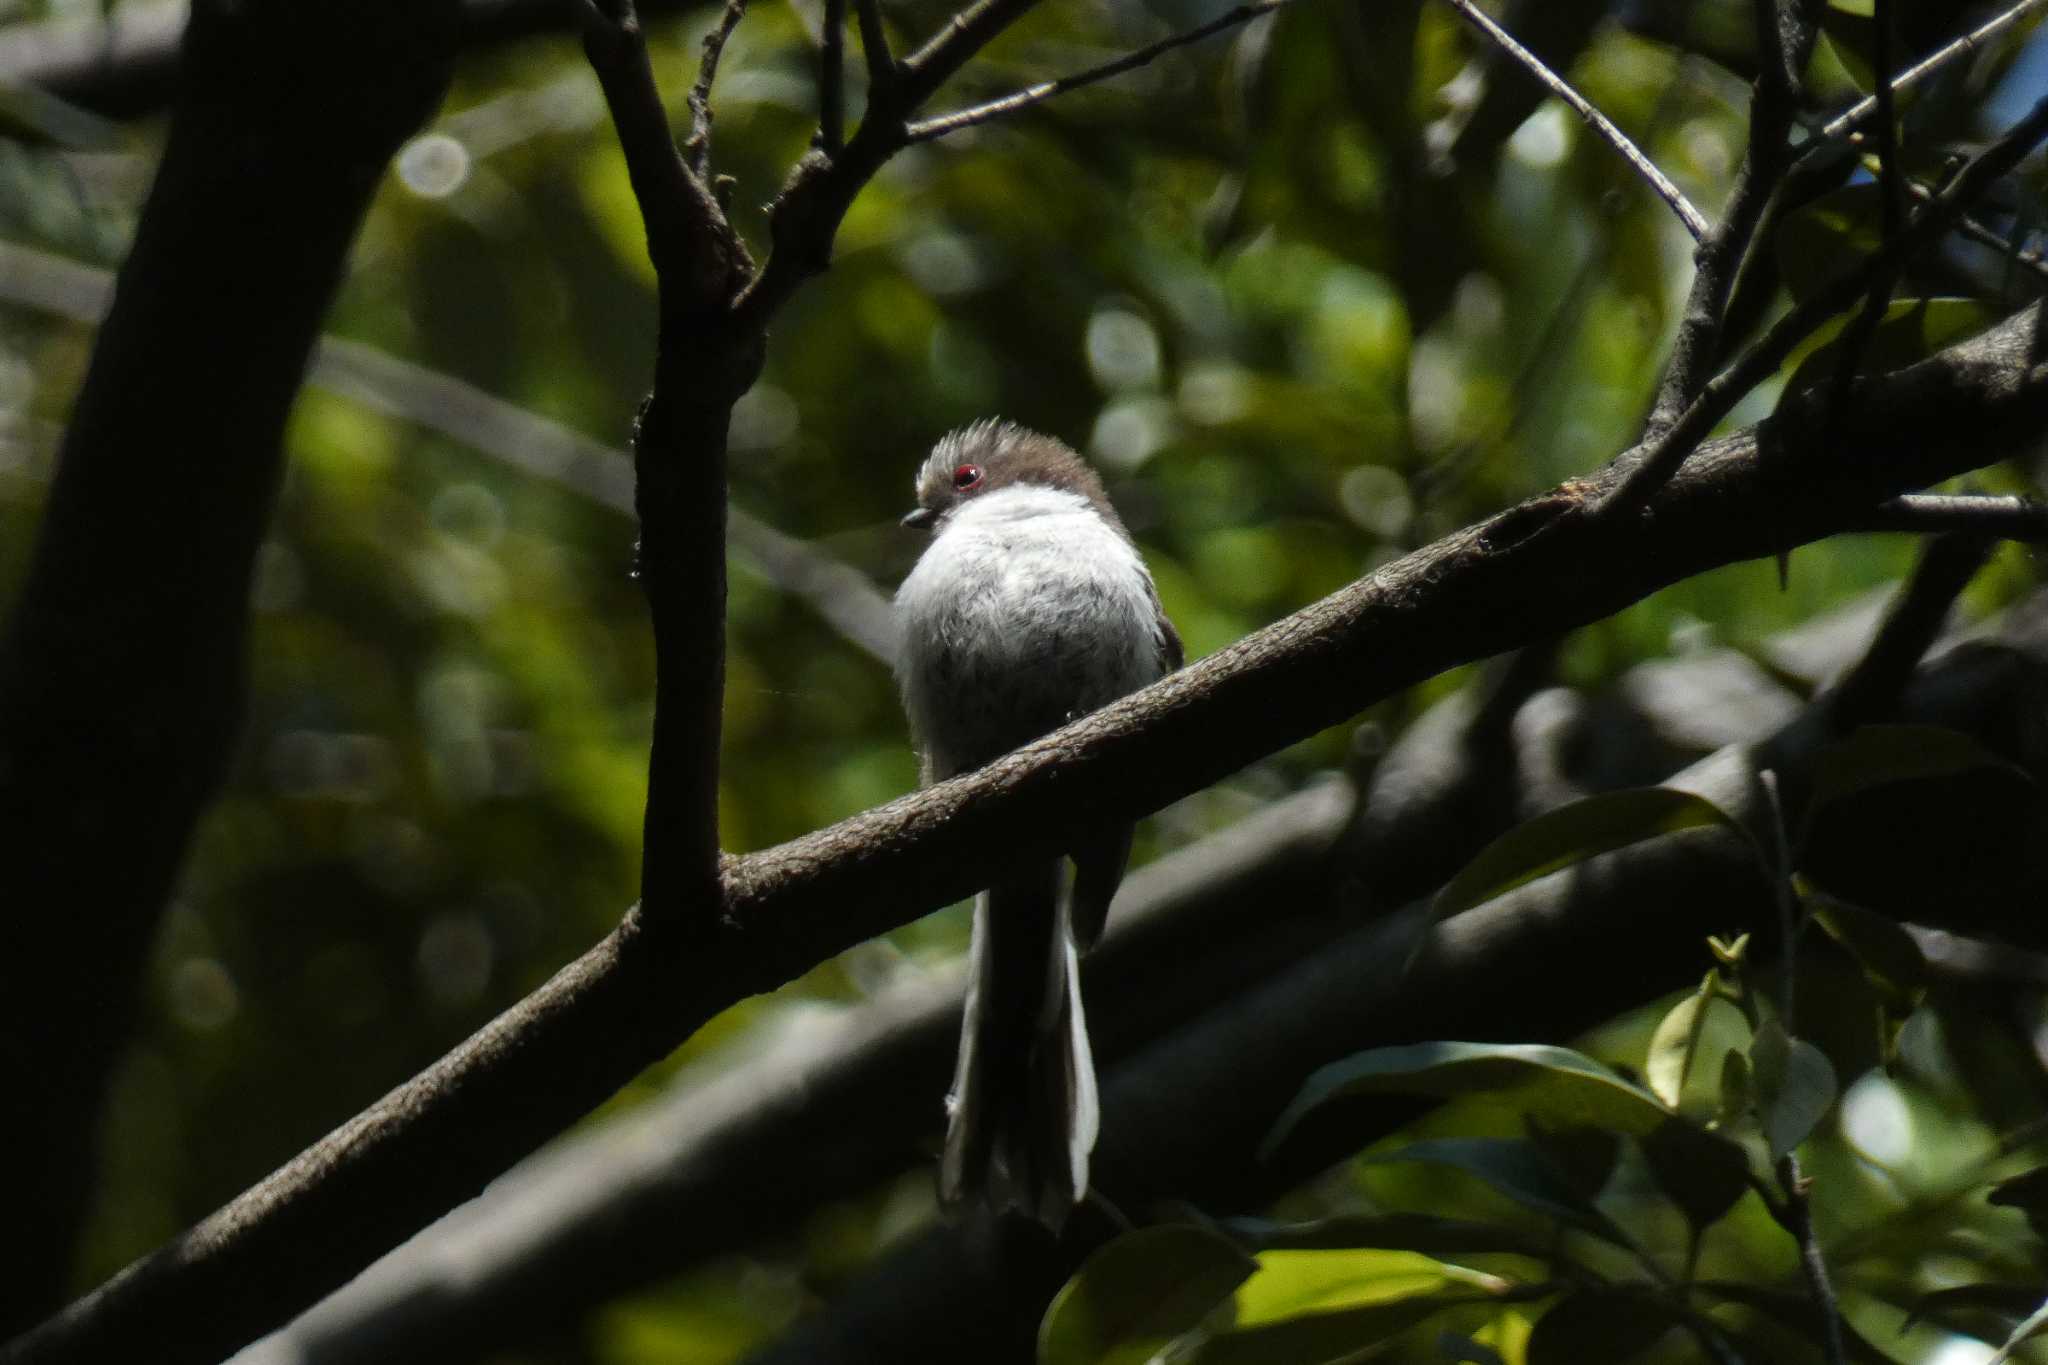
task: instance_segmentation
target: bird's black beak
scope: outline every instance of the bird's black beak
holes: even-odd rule
[[[929,530],[937,518],[937,511],[928,507],[919,507],[902,517],[900,523],[904,527],[916,530]]]

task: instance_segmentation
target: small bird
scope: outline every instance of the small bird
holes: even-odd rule
[[[1061,441],[1002,420],[983,420],[942,437],[915,477],[917,507],[902,522],[933,537],[895,598],[902,630],[898,672],[903,701],[928,784],[968,772],[1180,667],[1184,652],[1147,569],[1093,470]],[[1122,823],[1087,834],[1068,850],[1076,873],[1064,899],[1062,859],[1007,875],[975,899],[966,1006],[940,1174],[940,1197],[950,1207],[979,1201],[998,1213],[1014,1209],[1056,1231],[1087,1191],[1089,1159],[1100,1127],[1096,1083],[1079,991],[1077,956],[1098,938],[1130,853],[1132,826]]]

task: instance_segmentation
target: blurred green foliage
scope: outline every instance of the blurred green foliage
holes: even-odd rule
[[[831,268],[784,312],[762,381],[733,415],[734,503],[891,586],[917,549],[894,525],[919,456],[950,425],[998,412],[1069,438],[1103,466],[1194,658],[1222,647],[1424,541],[1605,460],[1633,439],[1689,278],[1690,240],[1599,142],[1554,103],[1513,122],[1497,146],[1455,143],[1483,55],[1447,8],[1302,3],[1270,20],[1008,120],[899,155],[853,207]],[[258,578],[250,719],[229,788],[206,820],[163,934],[146,1023],[109,1105],[104,1192],[78,1283],[92,1283],[232,1195],[444,1050],[606,931],[635,895],[653,664],[626,519],[573,490],[357,401],[309,389],[291,426],[291,471]],[[620,446],[650,373],[654,305],[637,212],[599,94],[570,40],[541,40],[467,55],[442,118],[399,158],[366,227],[330,328]],[[887,670],[741,559],[732,576],[723,825],[729,849],[762,848],[909,790],[916,774]],[[1569,74],[1710,212],[1744,143],[1743,5],[1693,5],[1694,51],[1604,23]],[[1591,683],[1703,632],[1746,643],[1895,578],[1911,547],[1872,537],[1801,550],[1782,592],[1770,564],[1739,565],[1672,589],[1571,640],[1566,674]],[[104,268],[119,263],[162,128],[77,128],[25,115],[0,142],[0,232],[8,241]],[[756,6],[728,50],[717,96],[717,156],[757,249],[767,200],[814,127],[813,3]],[[17,581],[91,332],[10,293],[0,309],[0,604]],[[571,1354],[600,1361],[727,1360],[786,1320],[819,1281],[751,1264],[719,1266],[603,1316]],[[1217,0],[1158,0],[1144,7],[1048,5],[1015,28],[940,97],[941,110],[1113,54],[1225,9]],[[1882,1174],[1841,1140],[1816,1147],[1815,1170],[1897,1208],[1940,1197],[1948,1157],[1987,1160],[1992,1129],[1954,1116],[1939,1069],[1913,1068],[1882,1084],[1929,1141]],[[1345,733],[1305,742],[1151,822],[1141,854],[1200,835],[1344,758]],[[1349,1172],[1394,1207],[1439,1207],[1458,1177],[1421,1167]],[[702,18],[656,25],[657,71],[673,97],[693,78]],[[1742,1209],[1705,1254],[1738,1275],[1780,1251]],[[717,1061],[772,1001],[746,1004],[692,1041],[664,1072]],[[867,1209],[822,1257],[826,1283],[874,1250],[881,1214]],[[894,936],[911,960],[957,952],[965,928],[944,915]],[[2007,41],[1950,100],[1962,129],[2018,44]],[[884,6],[901,36],[929,33],[948,9],[912,0]],[[841,998],[860,991],[859,973],[827,966],[787,992]],[[1395,730],[1462,674],[1374,709]],[[1530,1315],[1506,1314],[1477,1337],[1514,1359]],[[2018,557],[1982,589],[1988,607],[2033,583]],[[1822,54],[1818,92],[1835,103],[1852,93],[1844,63]],[[93,11],[53,2],[12,6],[12,18]],[[1464,1100],[1417,1131],[1463,1131]]]

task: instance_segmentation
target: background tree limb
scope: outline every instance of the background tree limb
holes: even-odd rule
[[[1008,865],[1058,850],[1074,831],[1108,816],[1139,816],[1445,668],[1555,635],[1711,566],[1764,555],[1854,526],[1876,502],[2036,446],[2048,417],[2048,346],[2038,305],[1976,339],[1864,388],[1834,428],[1812,402],[1792,402],[1760,427],[1704,445],[1626,526],[1584,516],[1585,503],[1619,477],[1612,466],[1427,547],[1164,681],[988,766],[783,846],[725,863],[725,919],[682,959],[642,932],[638,916],[453,1053],[185,1235],[9,1349],[6,1360],[95,1360],[146,1348],[158,1360],[200,1360],[247,1341],[298,1311],[548,1138],[723,1007],[972,890]]]
[[[160,169],[68,427],[27,579],[0,644],[0,828],[6,829],[4,950],[0,950],[0,1034],[18,1049],[1,1058],[7,1090],[36,1121],[7,1125],[0,1153],[17,1180],[15,1235],[6,1244],[0,1330],[23,1326],[62,1300],[93,1161],[100,1096],[141,1001],[143,964],[195,821],[219,782],[240,726],[251,571],[281,474],[283,425],[362,216],[390,155],[434,110],[451,68],[455,11],[452,4],[265,4],[201,7],[185,43],[195,77],[174,113]],[[366,86],[356,76],[368,67],[387,74]]]

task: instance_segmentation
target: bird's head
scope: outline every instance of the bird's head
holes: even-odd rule
[[[1068,491],[1081,496],[1114,525],[1122,526],[1110,504],[1100,478],[1079,455],[1061,441],[1001,419],[984,419],[943,436],[920,468],[915,481],[917,507],[902,519],[903,526],[932,532],[940,529],[954,512],[971,500],[987,497],[1005,488],[1032,486]]]

